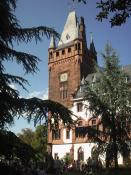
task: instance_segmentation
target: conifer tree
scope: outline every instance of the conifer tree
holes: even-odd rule
[[[50,38],[50,35],[54,35],[55,37],[59,37],[58,33],[54,29],[47,27],[43,26],[28,28],[23,28],[21,27],[17,18],[14,13],[16,8],[16,0],[0,0],[0,129],[5,128],[6,124],[10,124],[14,121],[14,117],[18,116],[22,116],[26,114],[29,120],[33,118],[37,123],[41,118],[45,118],[45,121],[47,121],[47,113],[52,110],[52,116],[58,119],[62,118],[64,122],[71,122],[70,113],[66,108],[59,104],[48,100],[44,101],[37,98],[25,99],[20,97],[19,91],[11,88],[10,84],[15,84],[19,85],[24,89],[26,89],[25,85],[29,82],[23,78],[16,75],[6,73],[5,61],[11,61],[21,65],[26,73],[35,73],[38,69],[37,65],[40,60],[35,56],[27,53],[16,51],[14,47],[14,43],[18,43],[25,42],[25,43],[29,42],[33,39],[40,41],[42,36],[45,35]],[[54,120],[57,121],[59,120]]]
[[[93,113],[93,117],[100,117],[99,125],[103,126],[102,131],[98,126],[97,134],[99,135],[93,134],[92,139],[98,143],[98,148],[100,152],[106,154],[106,163],[108,167],[110,161],[113,161],[115,163],[115,167],[118,167],[118,153],[121,153],[123,157],[128,157],[130,151],[129,144],[129,135],[131,123],[131,92],[129,87],[128,76],[123,72],[122,68],[119,64],[118,57],[116,53],[111,47],[112,46],[107,45],[105,51],[102,55],[104,59],[104,68],[99,70],[96,74],[96,81],[91,84],[87,84],[85,90],[85,98],[89,103],[88,109]],[[104,137],[99,137],[101,133]]]

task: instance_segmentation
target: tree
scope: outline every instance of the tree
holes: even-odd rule
[[[43,26],[28,28],[23,28],[21,27],[17,18],[14,13],[16,6],[16,0],[0,0],[0,128],[5,128],[6,124],[10,124],[14,121],[14,117],[19,116],[27,116],[29,120],[34,119],[35,123],[44,118],[47,123],[47,115],[50,110],[52,113],[52,117],[58,118],[63,118],[63,121],[69,123],[71,122],[70,113],[68,109],[57,103],[48,100],[44,101],[36,98],[27,99],[21,98],[18,90],[11,88],[10,84],[16,84],[21,86],[25,91],[26,89],[25,85],[29,82],[22,77],[7,73],[5,65],[4,66],[5,61],[14,61],[18,64],[22,65],[24,70],[26,74],[30,73],[34,73],[38,70],[37,66],[39,59],[35,56],[27,53],[16,51],[14,47],[14,43],[16,42],[19,44],[22,42],[30,42],[33,38],[37,41],[41,41],[41,37],[45,34],[48,38],[52,35],[59,37],[58,33],[54,29],[47,27]]]
[[[47,126],[45,125],[38,125],[36,128],[34,135],[35,137],[33,144],[33,148],[36,150],[38,159],[41,160],[43,160],[43,158],[46,154],[47,150]]]
[[[100,9],[100,11],[97,16],[96,18],[98,21],[102,21],[104,19],[108,19],[109,17],[109,22],[110,22],[112,27],[115,26],[119,26],[126,22],[127,20],[131,15],[131,1],[129,0],[101,0],[96,2],[96,8]],[[87,0],[74,0],[72,1],[84,2],[86,5]]]
[[[109,160],[115,162],[115,167],[118,167],[118,153],[121,153],[123,157],[127,157],[130,151],[129,146],[129,131],[131,123],[131,93],[128,82],[128,77],[123,71],[121,67],[119,66],[118,57],[115,52],[111,47],[112,46],[107,45],[105,51],[102,55],[104,59],[105,63],[103,70],[99,70],[96,75],[96,82],[89,84],[88,82],[85,88],[85,98],[89,103],[88,109],[92,112],[93,117],[99,116],[100,120],[99,125],[103,125],[103,129],[97,128],[97,133],[92,129],[92,133],[88,131],[88,132],[92,139],[98,143],[98,148],[101,153],[106,153],[106,162],[108,167]],[[101,133],[103,137],[99,137]]]
[[[131,1],[129,0],[115,0],[117,1],[111,0],[102,1],[104,0],[101,1],[97,3],[97,8],[101,9],[101,10],[97,16],[97,20],[99,21],[103,21],[101,20],[109,18],[111,20],[109,20],[111,24],[111,26],[119,26],[127,21],[127,17],[128,19],[131,15]]]
[[[33,129],[27,128],[26,129],[22,129],[22,132],[18,134],[18,137],[25,143],[31,146],[33,145],[34,139],[34,132],[31,130]]]
[[[45,125],[39,125],[37,126],[35,131],[30,130],[32,129],[27,128],[22,130],[22,133],[19,133],[18,136],[22,141],[32,147],[35,151],[35,156],[37,161],[43,161],[44,156],[46,155],[47,147],[47,126]]]
[[[6,160],[12,160],[16,159],[16,158],[21,160],[24,163],[26,163],[31,160],[35,157],[35,150],[28,144],[27,144],[17,137],[13,132],[4,130],[0,130],[0,141],[1,139],[0,148],[0,157],[4,158]]]

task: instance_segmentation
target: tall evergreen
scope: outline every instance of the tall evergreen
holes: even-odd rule
[[[106,156],[106,163],[108,167],[109,162],[114,162],[116,168],[118,165],[118,153],[121,153],[124,157],[128,157],[130,151],[129,146],[129,131],[131,123],[131,92],[129,87],[128,76],[124,72],[119,64],[118,57],[116,53],[111,47],[112,46],[107,45],[105,49],[105,53],[101,54],[104,59],[104,68],[97,71],[96,76],[96,81],[90,84],[87,83],[85,93],[85,99],[90,102],[88,108],[92,113],[94,117],[100,117],[99,125],[103,125],[103,129],[99,126],[97,131],[98,137],[94,134],[92,138],[98,143],[98,148],[102,154],[105,152]],[[100,137],[100,134],[103,134],[103,137]]]
[[[28,28],[22,28],[19,23],[19,21],[15,15],[16,4],[16,0],[0,0],[0,129],[5,128],[6,124],[10,124],[14,121],[14,117],[19,116],[26,115],[29,120],[33,118],[37,123],[39,119],[44,118],[47,122],[47,112],[52,111],[52,116],[58,119],[61,118],[67,123],[71,120],[69,111],[61,105],[57,103],[48,100],[44,101],[36,98],[28,99],[21,98],[18,90],[13,89],[10,85],[15,84],[20,85],[24,89],[26,89],[25,85],[28,84],[28,81],[21,77],[16,75],[6,73],[5,61],[9,61],[14,62],[22,66],[26,74],[31,73],[35,73],[38,69],[37,65],[39,60],[36,56],[26,53],[15,50],[14,45],[15,43],[19,44],[24,41],[25,43],[29,42],[33,39],[40,41],[42,36],[45,35],[50,38],[50,35],[54,35],[55,37],[59,37],[58,33],[54,29],[47,27],[43,26]]]

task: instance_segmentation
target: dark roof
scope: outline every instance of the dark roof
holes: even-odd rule
[[[76,91],[74,95],[74,99],[82,98],[84,96],[85,86],[83,80],[82,80],[81,84],[78,90]],[[91,73],[93,74],[88,74],[84,81],[90,83],[94,82],[100,78],[100,74],[98,73]],[[128,74],[129,78],[129,83],[131,83],[131,65],[127,65],[127,66],[122,67],[123,71],[127,74]],[[101,68],[100,68],[101,70],[103,69]]]
[[[85,89],[84,90],[85,86],[86,85],[80,85],[80,88],[76,91],[74,95],[74,99],[83,98]]]

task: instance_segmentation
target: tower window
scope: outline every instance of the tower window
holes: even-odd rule
[[[77,50],[77,44],[75,44],[75,50]]]
[[[70,130],[68,128],[66,131],[66,139],[70,139]]]
[[[50,59],[51,58],[52,58],[53,55],[51,51],[49,54]]]
[[[65,83],[61,83],[60,88],[60,98],[63,100],[67,98],[68,96],[67,83],[66,81]]]
[[[59,55],[59,52],[56,52],[56,57],[60,56]]]
[[[65,53],[65,50],[62,50],[62,55],[66,54]]]
[[[68,95],[67,92],[68,94],[67,89],[64,90],[61,90],[60,93],[60,98],[62,99],[66,99]]]
[[[71,51],[71,48],[68,48],[68,53],[72,52]]]
[[[57,140],[59,140],[60,139],[61,131],[62,130],[58,129],[56,130],[52,130],[52,139]]]
[[[78,50],[82,49],[81,48],[80,43],[78,43]]]
[[[77,103],[77,112],[83,111],[82,110],[83,104],[81,103]]]
[[[75,50],[80,50],[81,48],[81,44],[80,43],[76,43],[75,46]]]

